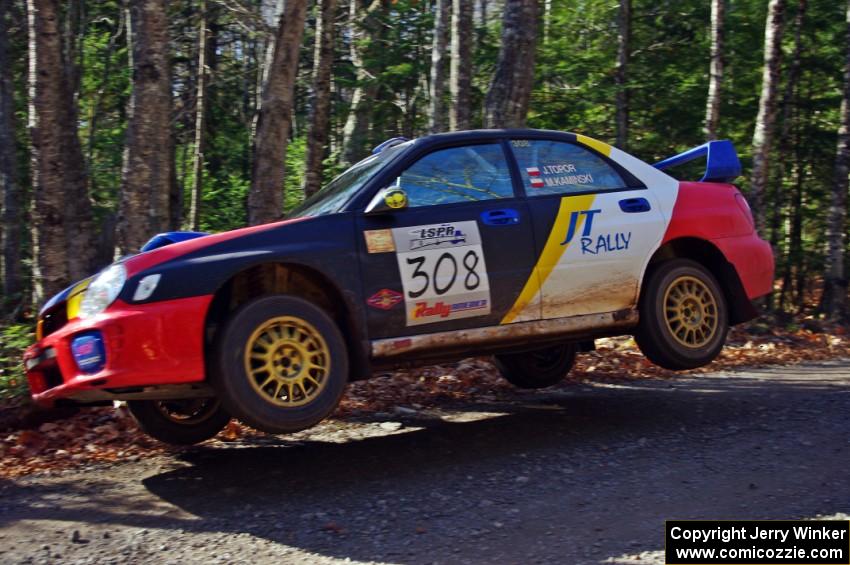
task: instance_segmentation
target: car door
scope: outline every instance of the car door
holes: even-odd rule
[[[534,300],[539,301],[543,319],[612,312],[633,307],[637,301],[640,279],[647,260],[662,238],[665,227],[664,218],[651,192],[629,173],[598,152],[580,144],[564,140],[544,139],[513,139],[510,145],[517,162],[530,207],[537,245],[538,260],[535,267],[539,288],[523,292],[535,310]],[[515,310],[521,314],[525,309],[519,303]]]
[[[534,248],[530,213],[525,199],[518,196],[506,158],[506,143],[497,141],[439,148],[415,158],[392,183],[406,195],[406,206],[379,214],[361,213],[357,221],[361,270],[370,338],[375,339],[495,325],[500,322],[534,268]],[[539,319],[539,311],[526,314],[526,319]]]

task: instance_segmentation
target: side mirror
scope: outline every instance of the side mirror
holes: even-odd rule
[[[407,208],[408,204],[408,199],[404,190],[396,186],[392,186],[379,190],[367,207],[365,211],[367,215],[388,213]]]

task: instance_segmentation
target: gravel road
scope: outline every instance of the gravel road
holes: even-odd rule
[[[514,401],[482,405],[448,405],[429,411],[400,410],[368,420],[330,422],[295,436],[197,447],[183,454],[0,482],[0,563],[201,563],[270,562],[493,563],[662,563],[664,519],[759,519],[847,517],[850,504],[850,360],[661,380],[588,385],[518,394]]]

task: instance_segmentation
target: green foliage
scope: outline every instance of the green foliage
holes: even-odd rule
[[[0,326],[0,400],[27,395],[27,386],[21,359],[21,352],[34,341],[34,336],[31,326],[19,324]]]

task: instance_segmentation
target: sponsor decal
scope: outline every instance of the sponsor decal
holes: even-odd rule
[[[566,234],[560,245],[566,246],[573,240],[583,219],[583,227],[580,239],[581,250],[582,256],[587,254],[594,255],[615,251],[629,250],[632,232],[616,232],[593,235],[593,222],[596,215],[601,213],[602,209],[593,209],[591,210],[579,210],[571,212]]]
[[[383,310],[389,310],[404,300],[404,296],[399,292],[389,289],[382,289],[367,299],[367,304],[372,307]]]
[[[451,224],[445,224],[434,227],[425,227],[413,229],[408,232],[412,237],[409,243],[409,249],[412,251],[419,249],[446,244],[450,246],[459,245],[466,243],[466,235],[459,226]]]
[[[378,253],[393,252],[396,250],[391,229],[381,229],[379,230],[367,230],[363,232],[367,248],[368,253]]]
[[[409,348],[412,344],[412,338],[405,338],[403,339],[399,339],[392,342],[391,347],[394,350],[404,349]]]
[[[581,242],[581,248],[582,254],[590,254],[595,255],[601,253],[613,251],[628,250],[631,239],[631,232],[618,232],[599,235],[595,240],[590,237],[582,237]]]
[[[392,229],[403,290],[408,325],[424,324],[453,319],[490,314],[490,290],[486,264],[477,221],[461,221]]]
[[[473,300],[475,301],[460,302],[452,304],[439,301],[433,304],[426,301],[416,303],[411,316],[415,319],[430,318],[434,317],[447,318],[453,313],[473,311],[474,310],[488,309],[488,300]]]
[[[526,170],[529,177],[530,184],[532,188],[542,188],[546,185],[541,177],[541,173],[539,167],[527,167]]]
[[[407,206],[407,197],[405,192],[400,189],[394,189],[386,192],[384,198],[386,205],[392,209],[400,209]]]

